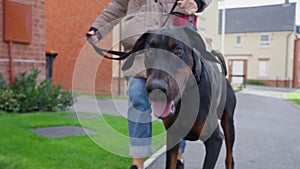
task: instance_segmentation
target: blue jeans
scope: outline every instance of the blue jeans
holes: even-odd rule
[[[144,78],[132,77],[130,80],[128,91],[129,102],[128,105],[128,122],[130,141],[130,149],[129,154],[134,157],[143,157],[148,156],[152,154],[152,124],[151,109],[151,105],[149,100],[146,94],[146,89],[145,87],[146,83],[146,79]],[[179,153],[182,154],[184,150],[185,146],[185,141],[182,141],[180,145]]]

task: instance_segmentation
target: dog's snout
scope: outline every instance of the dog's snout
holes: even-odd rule
[[[151,93],[154,90],[159,90],[163,92],[164,93],[168,92],[167,91],[167,83],[161,80],[149,80],[146,85],[146,87],[147,93]]]
[[[146,85],[147,95],[148,95],[150,100],[153,101],[166,101],[167,86],[166,82],[165,82],[161,80],[149,80]]]

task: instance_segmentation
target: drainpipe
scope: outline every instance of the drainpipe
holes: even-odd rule
[[[285,82],[287,81],[288,77],[288,65],[289,51],[289,39],[293,32],[292,32],[287,35],[286,44],[286,51],[285,66]],[[285,87],[287,87],[286,84],[285,85]],[[289,88],[290,86],[291,85],[288,86]]]
[[[9,52],[8,50],[9,54],[9,71],[10,79],[10,83],[12,86],[14,82],[14,78],[13,63],[13,42],[11,41],[8,42],[9,44],[8,48]]]
[[[287,35],[286,48],[286,52],[285,67],[285,88],[287,85],[286,86],[287,78],[289,81],[288,76],[288,61],[289,47],[288,49],[289,45],[289,39],[291,35],[293,32],[291,32],[291,33]],[[289,4],[289,0],[285,0],[285,4]],[[288,87],[291,87],[291,85],[290,83]]]
[[[293,88],[297,88],[299,85],[298,78],[299,70],[298,66],[299,68],[299,56],[300,50],[299,52],[298,46],[300,46],[299,43],[300,45],[300,39],[298,39],[297,36],[294,42],[294,52],[293,67],[293,77],[292,86]]]

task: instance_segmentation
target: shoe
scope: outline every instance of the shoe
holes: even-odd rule
[[[137,169],[139,168],[135,165],[133,165],[129,168],[132,169]]]
[[[177,160],[177,162],[176,169],[184,169],[184,165],[183,161],[179,160]]]

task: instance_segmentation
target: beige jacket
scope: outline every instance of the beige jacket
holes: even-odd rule
[[[171,9],[175,2],[175,0],[112,0],[112,1],[103,12],[103,13],[98,16],[94,22],[91,27],[96,28],[101,37],[103,37],[110,32],[115,25],[121,23],[121,42],[125,50],[126,51],[130,50],[140,35],[150,29],[160,28],[166,17],[167,16],[163,14],[170,13]],[[125,75],[130,76],[140,76],[144,77],[144,73],[140,73],[143,69],[143,60],[141,56],[139,60],[139,58],[137,57],[133,66]],[[210,0],[202,0],[204,4],[202,8],[197,10],[200,12],[212,1]],[[179,7],[177,6],[174,11],[181,12],[183,13]],[[196,0],[197,4],[201,0]],[[173,24],[169,22],[168,24]]]

